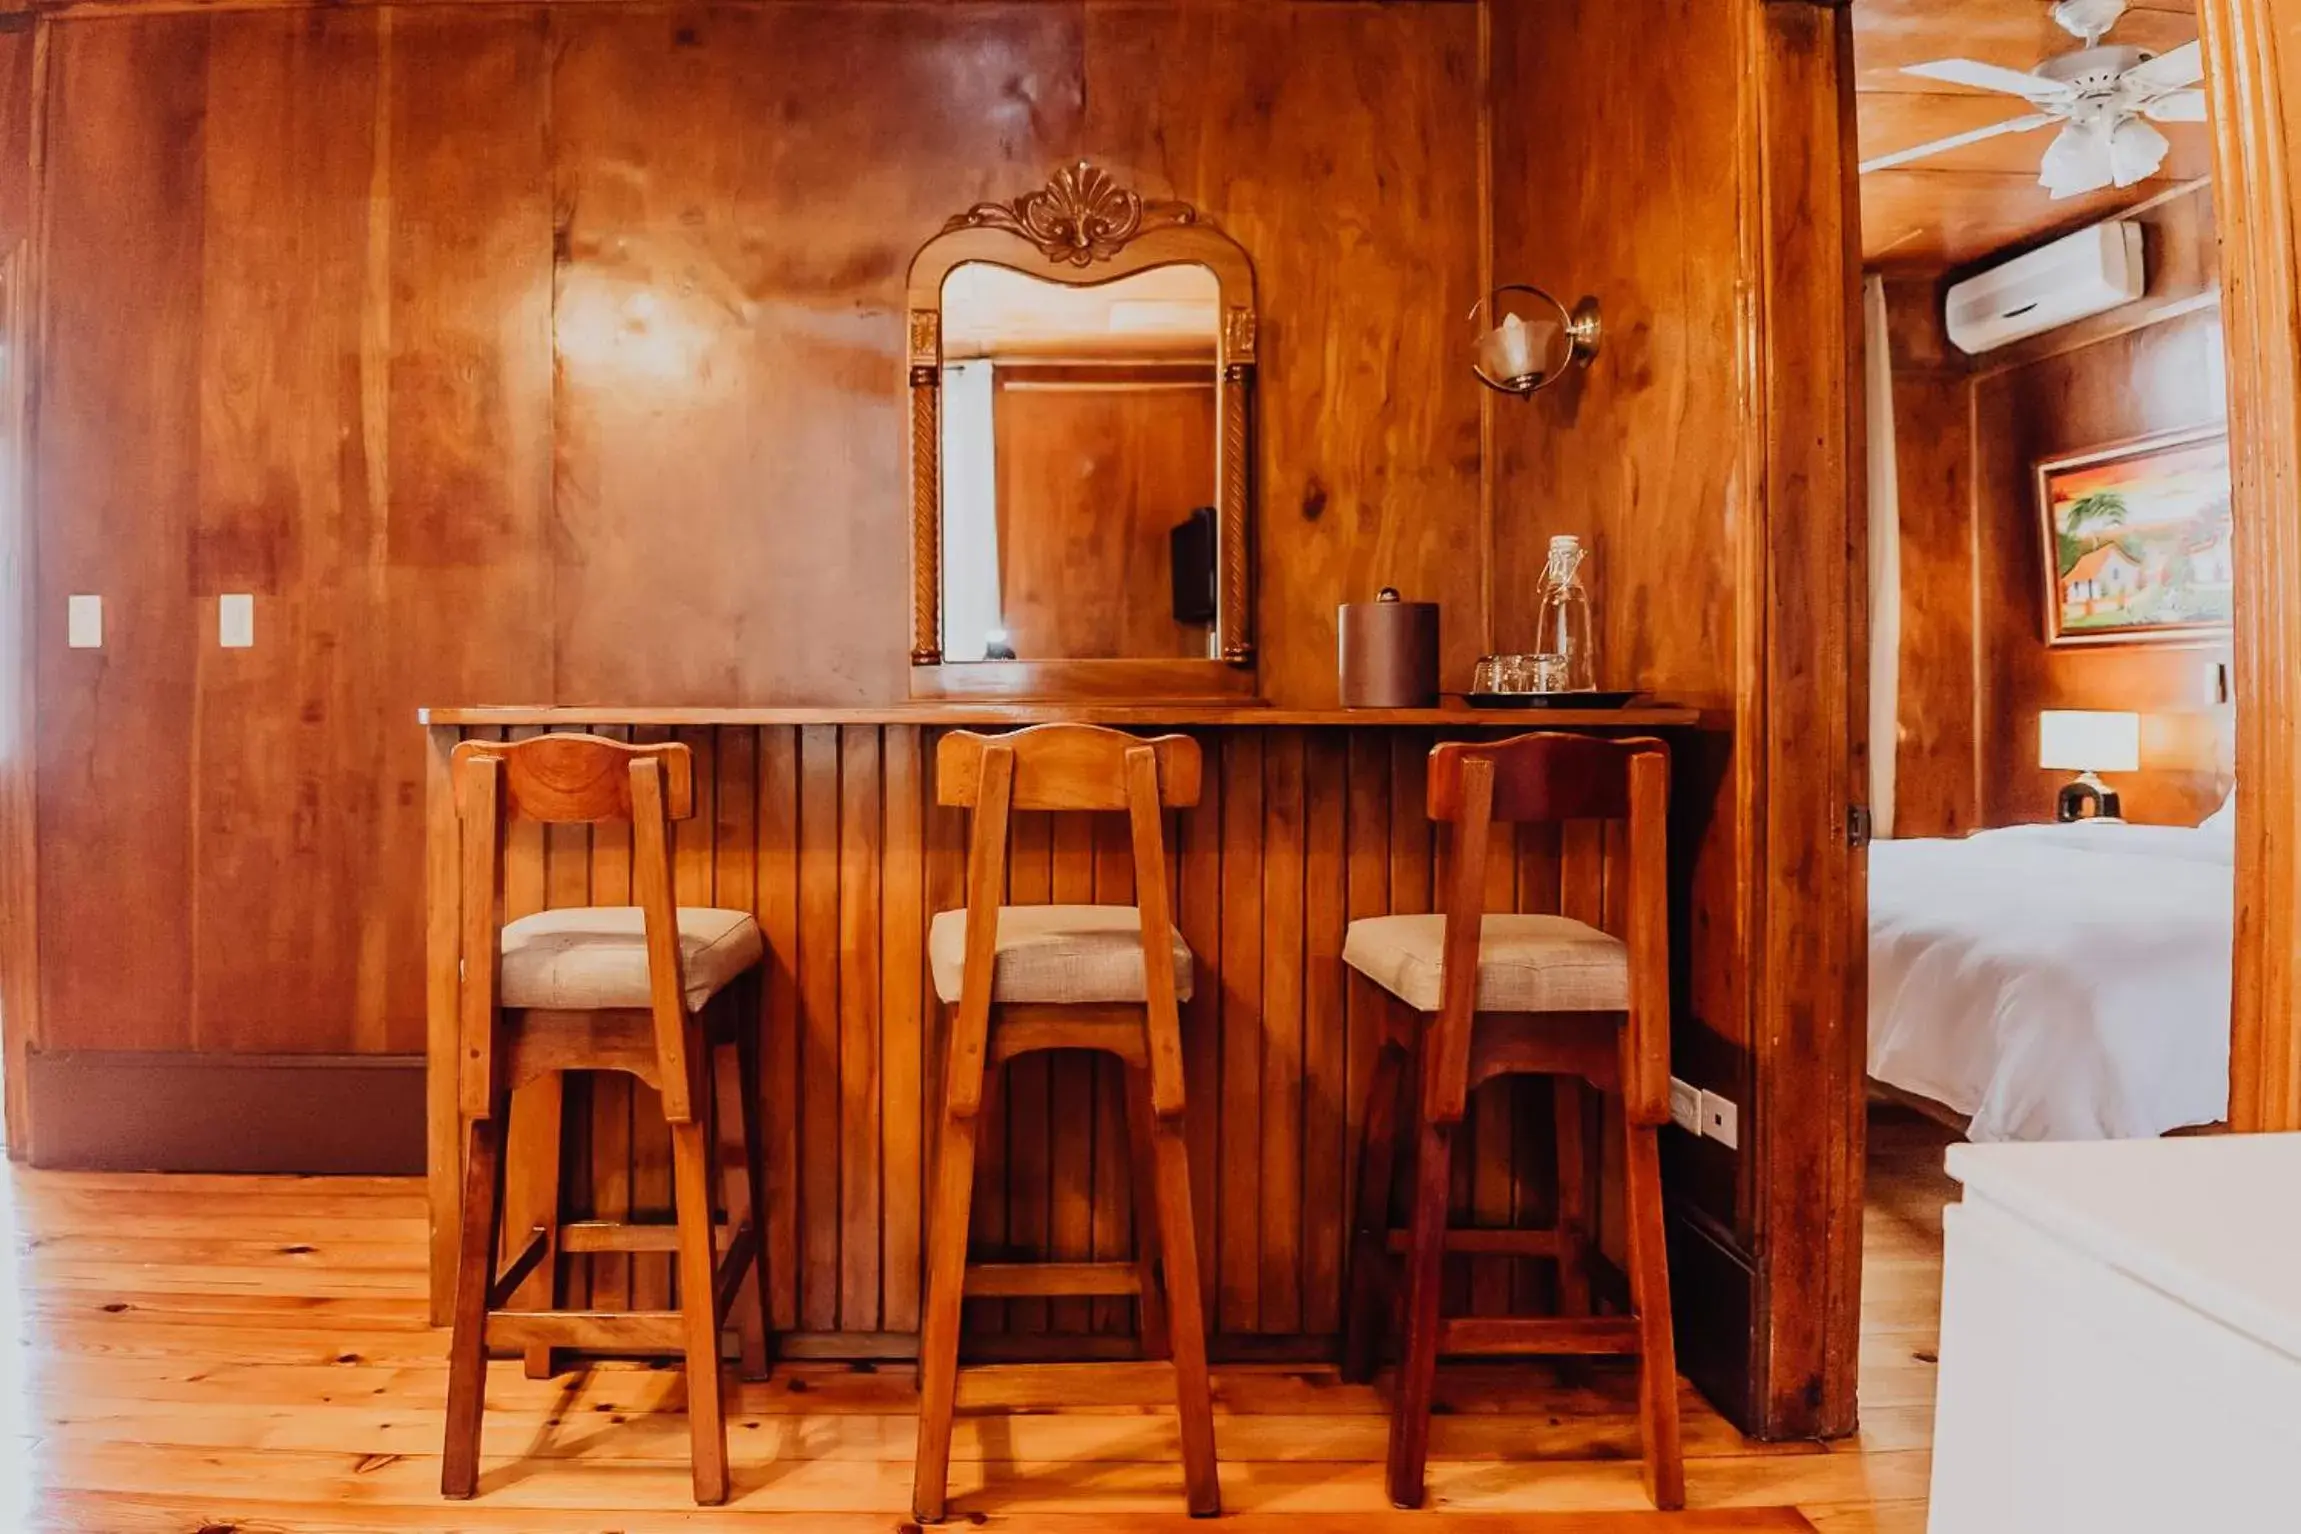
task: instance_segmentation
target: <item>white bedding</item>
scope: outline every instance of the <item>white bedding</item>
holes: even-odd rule
[[[1984,1141],[2147,1137],[2226,1116],[2230,1012],[2233,885],[2232,838],[2222,829],[2079,824],[2006,828],[1959,840],[1884,841],[1870,848],[1870,1075],[1943,1103],[1972,1118],[1971,1138]]]

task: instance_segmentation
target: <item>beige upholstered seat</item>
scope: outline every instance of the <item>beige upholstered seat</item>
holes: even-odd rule
[[[1593,927],[1558,915],[1487,914],[1482,921],[1475,1007],[1480,1012],[1625,1011],[1628,1004],[1628,958],[1625,943]],[[1419,1011],[1436,1012],[1441,1004],[1445,916],[1431,913],[1363,919],[1350,923],[1342,952],[1344,961]]]
[[[992,999],[999,1003],[1142,1003],[1147,999],[1138,907],[1133,906],[1038,905],[1000,907]],[[943,1001],[956,1002],[961,992],[968,913],[954,909],[936,914],[930,926],[929,949],[934,982]],[[1189,1000],[1193,990],[1193,959],[1178,932],[1171,941],[1177,1000]]]
[[[561,908],[513,920],[504,927],[500,998],[504,1007],[579,1010],[649,1007],[649,976],[642,912],[637,906]],[[763,957],[765,941],[750,913],[708,908],[677,909],[688,1010],[699,1011],[711,997]]]

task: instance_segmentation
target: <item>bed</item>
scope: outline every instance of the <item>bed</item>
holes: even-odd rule
[[[2233,908],[2233,837],[2224,814],[2196,828],[2093,823],[2005,828],[1958,840],[1882,841],[1870,848],[1869,1072],[1877,1083],[1954,1111],[1975,1141],[2152,1137],[2226,1116]]]

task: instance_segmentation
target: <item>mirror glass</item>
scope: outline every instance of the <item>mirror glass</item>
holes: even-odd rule
[[[1010,268],[978,262],[955,267],[942,289],[942,596],[944,661],[1214,657],[1220,287],[1212,269],[1197,264],[1158,267],[1093,287],[1047,281]]]

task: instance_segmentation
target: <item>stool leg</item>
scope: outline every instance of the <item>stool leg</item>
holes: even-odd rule
[[[1557,1192],[1557,1223],[1561,1240],[1558,1262],[1560,1313],[1571,1318],[1592,1314],[1589,1260],[1590,1185],[1585,1124],[1586,1090],[1581,1078],[1559,1075],[1551,1077],[1556,1138]]]
[[[1345,1382],[1371,1382],[1379,1366],[1390,1283],[1388,1244],[1395,1151],[1399,1136],[1397,1110],[1407,1051],[1396,1041],[1386,1041],[1378,1052],[1364,1107],[1345,1316],[1345,1333],[1341,1373]]]
[[[468,1121],[462,1218],[455,1286],[441,1486],[443,1497],[466,1500],[476,1494],[487,1359],[485,1339],[488,1293],[493,1284],[502,1190],[500,1144],[503,1103],[494,1118]]]
[[[961,1119],[944,1110],[935,1148],[933,1197],[929,1212],[925,1306],[919,1342],[920,1417],[914,1469],[913,1512],[919,1523],[940,1522],[946,1509],[949,1452],[955,1406],[957,1358],[978,1129],[991,1104],[985,1099],[974,1116]]]
[[[774,1346],[771,1300],[768,1232],[768,1190],[761,1062],[764,1044],[755,1026],[738,1034],[739,1079],[742,1092],[742,1130],[751,1209],[759,1234],[752,1284],[759,1337],[758,1377],[765,1378],[772,1362]]]
[[[1151,1127],[1156,1173],[1161,1270],[1164,1281],[1169,1343],[1173,1359],[1188,1511],[1194,1516],[1214,1516],[1220,1513],[1220,1496],[1207,1361],[1207,1341],[1183,1119],[1155,1117]]]
[[[759,1122],[757,1066],[759,1048],[754,1029],[744,1029],[714,1053],[720,1168],[731,1242],[747,1224],[755,1231],[755,1250],[728,1317],[739,1335],[741,1376],[752,1379],[766,1378],[769,1368],[764,1216],[763,1146]]]
[[[1682,1509],[1685,1495],[1663,1201],[1658,1152],[1658,1132],[1656,1126],[1632,1124],[1627,1127],[1626,1198],[1628,1253],[1633,1302],[1639,1323],[1641,1347],[1640,1411],[1646,1489],[1658,1510]]]
[[[729,1484],[717,1318],[715,1314],[713,1221],[709,1181],[712,1147],[705,1122],[692,1121],[671,1125],[676,1215],[679,1240],[678,1275],[686,1341],[685,1355],[695,1501],[706,1506],[726,1501]]]
[[[560,1223],[562,1127],[565,1076],[551,1071],[513,1093],[503,1155],[505,1190],[502,1225],[512,1251],[499,1255],[505,1261],[526,1244],[534,1230],[544,1230],[550,1243],[543,1262],[510,1298],[512,1309],[549,1310],[559,1307],[557,1234]],[[527,1378],[546,1379],[556,1373],[557,1357],[549,1344],[528,1344],[524,1357]]]
[[[1170,1357],[1171,1344],[1160,1270],[1161,1256],[1160,1225],[1153,1112],[1147,1070],[1124,1068],[1123,1090],[1129,1135],[1129,1164],[1133,1190],[1134,1234],[1140,1290],[1138,1298],[1139,1330],[1144,1357],[1153,1359]]]
[[[1418,1123],[1412,1198],[1410,1241],[1405,1266],[1404,1346],[1396,1383],[1389,1439],[1387,1477],[1390,1500],[1400,1508],[1418,1508],[1424,1500],[1429,1429],[1439,1348],[1441,1279],[1451,1177],[1452,1139],[1449,1128],[1423,1121]]]

